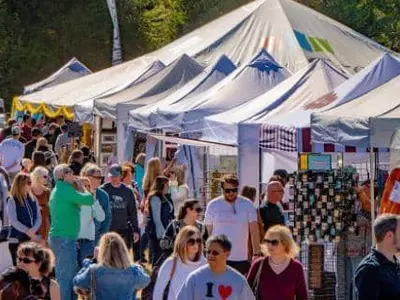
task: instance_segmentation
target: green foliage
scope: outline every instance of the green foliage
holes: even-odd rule
[[[107,6],[106,0],[0,0],[0,96],[8,100],[13,96],[21,93],[23,86],[42,79],[56,70],[73,56],[77,57],[94,71],[108,67],[111,63],[112,35],[112,25]],[[188,32],[252,0],[117,0],[124,60],[128,60],[161,47]],[[300,1],[346,24],[385,45],[400,52],[400,0],[305,0]]]

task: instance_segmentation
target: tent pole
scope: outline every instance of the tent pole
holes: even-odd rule
[[[375,219],[375,171],[375,153],[373,148],[371,145],[370,150],[370,181],[371,209],[371,226],[372,226]],[[373,234],[372,239],[372,243],[375,244],[375,239]]]

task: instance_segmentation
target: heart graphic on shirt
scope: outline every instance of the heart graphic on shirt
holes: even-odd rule
[[[230,286],[219,285],[218,288],[218,292],[221,298],[221,300],[227,300],[228,298],[232,293],[232,287]]]

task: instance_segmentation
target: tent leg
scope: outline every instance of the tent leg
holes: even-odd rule
[[[371,221],[372,225],[375,219],[375,153],[372,146],[371,148],[370,146],[370,182],[371,208]],[[373,241],[372,239],[373,244],[375,244],[375,240],[373,235]]]

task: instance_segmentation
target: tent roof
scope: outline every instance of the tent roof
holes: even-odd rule
[[[326,111],[312,114],[311,119],[312,141],[318,143],[334,143],[351,146],[367,148],[371,145],[370,134],[371,120],[380,117],[387,113],[390,117],[390,112],[394,113],[394,109],[398,107],[400,103],[399,87],[400,85],[400,76],[397,76],[388,82],[357,98],[344,104]],[[389,147],[388,139],[385,143],[379,144],[373,144],[373,146],[382,147]]]
[[[142,69],[140,73],[139,71],[134,77],[126,79],[123,83],[108,90],[104,92],[100,95],[98,95],[99,98],[104,97],[110,96],[139,84],[144,81],[151,77],[166,67],[160,60],[156,60],[146,68]],[[74,108],[75,120],[79,122],[87,122],[89,123],[93,121],[94,105],[94,99],[90,99],[85,101],[74,104]]]
[[[168,127],[179,128],[183,125],[188,126],[192,123],[199,123],[198,121],[206,116],[224,111],[240,105],[257,96],[269,90],[282,81],[291,75],[283,68],[263,49],[251,62],[241,67],[214,87],[194,97],[186,97],[165,109],[157,109],[157,122],[156,127]]]
[[[153,126],[151,120],[151,115],[157,111],[157,108],[165,108],[177,102],[185,97],[193,97],[207,90],[225,78],[237,68],[235,66],[227,56],[222,55],[214,65],[206,69],[196,77],[181,88],[167,97],[155,103],[136,109],[130,111],[129,121],[131,126],[146,130]]]
[[[361,96],[392,79],[400,74],[400,60],[387,53],[380,57],[361,71],[351,77],[332,91],[299,107],[295,110],[269,118],[266,123],[273,125],[287,126],[291,126],[299,128],[310,127],[310,122],[311,114],[318,111],[327,110],[336,106],[341,105]]]
[[[24,87],[24,94],[28,94],[50,87],[78,78],[85,76],[92,73],[90,69],[74,57],[58,70],[54,73],[48,77],[38,82],[29,85]]]
[[[238,124],[242,123],[261,124],[265,123],[271,116],[279,116],[285,112],[292,111],[299,107],[303,106],[311,100],[319,97],[332,90],[348,78],[341,73],[327,62],[319,59],[311,63],[302,70],[293,75],[269,91],[250,101],[225,112],[205,118],[204,123],[204,140],[218,140],[230,144],[236,144],[238,137]]]
[[[104,117],[115,119],[117,115],[117,104],[125,103],[130,107],[131,105],[139,107],[151,104],[157,102],[158,100],[182,86],[202,72],[205,69],[193,59],[185,54],[159,72],[138,84],[121,91],[110,96],[100,98],[94,101],[94,108],[95,114]],[[125,114],[129,114],[127,110]]]
[[[198,61],[206,65],[216,60],[221,54],[225,54],[238,66],[250,60],[263,46],[281,65],[294,72],[299,70],[308,64],[308,60],[322,57],[347,70],[353,71],[364,67],[383,52],[388,50],[378,44],[345,26],[317,12],[291,0],[260,0],[248,4],[192,32],[156,51],[127,62],[84,77],[45,90],[20,97],[20,102],[41,103],[51,103],[56,100],[66,106],[95,98],[125,81],[125,79],[134,77],[139,73],[150,63],[158,58],[168,64],[184,53],[194,57]]]

